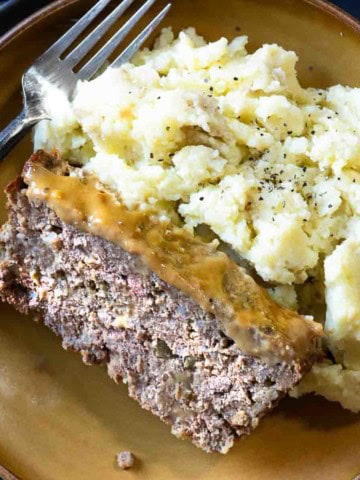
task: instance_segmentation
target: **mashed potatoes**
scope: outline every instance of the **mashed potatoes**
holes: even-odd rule
[[[295,68],[297,56],[276,45],[265,45],[252,54],[246,52],[247,37],[239,37],[230,42],[223,38],[213,43],[207,43],[191,29],[185,30],[175,39],[171,29],[164,29],[153,50],[139,52],[132,62],[117,69],[108,69],[92,81],[79,83],[75,97],[71,103],[55,94],[49,95],[48,105],[53,121],[39,124],[35,134],[35,148],[54,148],[80,166],[76,175],[93,174],[130,208],[157,209],[160,218],[169,219],[191,231],[204,225],[252,265],[269,287],[269,293],[278,301],[325,322],[328,344],[337,363],[317,364],[294,394],[315,391],[354,410],[360,410],[360,219],[360,90],[337,86],[326,90],[304,89],[299,85]]]

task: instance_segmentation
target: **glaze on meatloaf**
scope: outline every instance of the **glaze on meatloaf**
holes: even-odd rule
[[[80,352],[85,363],[90,364],[100,363],[105,365],[111,378],[127,383],[131,397],[171,426],[172,432],[180,438],[189,437],[195,445],[207,451],[226,453],[237,438],[249,434],[258,424],[260,419],[297,383],[313,363],[315,352],[302,360],[286,360],[271,364],[242,352],[234,342],[223,333],[221,325],[215,316],[205,312],[185,294],[163,281],[143,265],[137,256],[104,239],[84,232],[64,222],[43,202],[29,198],[26,194],[27,186],[22,176],[7,188],[9,219],[0,232],[0,299],[13,305],[21,312],[39,314],[46,325],[62,338],[64,348]],[[51,168],[51,159],[47,158],[47,168]]]

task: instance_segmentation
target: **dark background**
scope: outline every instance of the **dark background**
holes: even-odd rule
[[[27,16],[37,9],[50,3],[50,0],[0,0],[0,35],[2,34],[14,25],[19,21]],[[334,0],[331,2],[350,12],[356,18],[360,19],[360,0]]]

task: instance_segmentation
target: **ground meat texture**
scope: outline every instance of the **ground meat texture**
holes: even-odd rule
[[[122,469],[125,470],[132,468],[134,465],[135,459],[132,453],[128,451],[123,451],[119,453],[118,453],[116,458],[118,466]]]
[[[171,426],[172,433],[181,438],[189,437],[194,444],[208,452],[227,452],[237,438],[248,434],[258,425],[259,421],[298,381],[311,364],[312,358],[303,364],[295,362],[268,364],[260,359],[244,354],[222,331],[219,322],[213,315],[206,313],[186,295],[161,280],[142,265],[137,257],[126,252],[118,246],[65,224],[46,205],[27,199],[25,186],[20,179],[9,188],[9,219],[0,233],[0,299],[8,302],[24,313],[36,312],[55,333],[62,337],[63,347],[80,352],[86,364],[105,364],[111,379],[127,384],[130,396]]]

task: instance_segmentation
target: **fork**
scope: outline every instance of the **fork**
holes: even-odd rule
[[[24,107],[20,114],[0,132],[0,162],[34,125],[41,120],[50,119],[45,103],[46,90],[45,85],[50,84],[60,88],[70,99],[79,80],[88,80],[92,78],[113,52],[155,2],[157,0],[147,0],[117,32],[75,73],[74,69],[100,40],[109,29],[123,14],[135,0],[124,0],[68,54],[63,59],[61,56],[109,3],[112,0],[99,0],[87,13],[33,63],[23,75],[22,80],[23,102]],[[117,67],[130,60],[163,19],[171,7],[169,2],[147,25],[110,65],[112,67]]]

